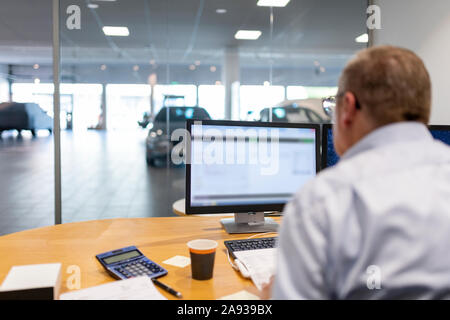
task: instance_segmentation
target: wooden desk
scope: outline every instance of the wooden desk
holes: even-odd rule
[[[12,266],[19,265],[62,262],[62,281],[61,294],[68,291],[66,283],[71,274],[67,274],[67,268],[72,265],[78,265],[81,270],[81,288],[86,288],[113,281],[96,259],[95,255],[107,251],[133,245],[137,246],[146,256],[165,267],[169,273],[161,278],[162,282],[181,292],[184,299],[217,299],[244,289],[255,294],[257,290],[251,281],[242,277],[229,265],[223,240],[246,238],[250,235],[229,235],[222,228],[220,224],[220,217],[171,217],[169,218],[145,218],[100,220],[85,222],[64,224],[20,232],[0,237],[0,283],[4,279]],[[191,279],[191,267],[179,268],[163,264],[163,261],[176,255],[190,256],[186,244],[190,240],[201,238],[216,240],[219,244],[216,254],[213,280],[201,281]],[[164,296],[170,299],[176,299],[171,295],[159,289]]]
[[[176,215],[181,216],[186,216],[197,217],[199,216],[204,217],[209,216],[214,217],[233,217],[234,215],[233,213],[217,214],[212,214],[190,215],[186,215],[185,210],[185,198],[177,200],[173,203],[172,208],[173,211]]]

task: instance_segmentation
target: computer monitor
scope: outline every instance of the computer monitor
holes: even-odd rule
[[[322,157],[321,166],[322,169],[335,165],[339,161],[339,157],[334,149],[333,138],[332,124],[322,124],[322,134],[321,153]]]
[[[190,137],[190,143],[186,147],[186,214],[236,213],[234,219],[222,219],[221,223],[229,233],[246,233],[275,231],[278,225],[271,219],[264,217],[264,212],[281,211],[284,206],[301,186],[317,174],[319,167],[319,136],[320,126],[315,124],[274,123],[206,120],[202,121],[188,120],[187,127]]]
[[[431,125],[430,124],[429,129],[431,133],[434,138],[443,142],[447,144],[448,145],[450,145],[450,126],[448,125]]]
[[[322,127],[322,163],[321,168],[323,169],[335,165],[339,161],[339,157],[335,151],[333,143],[333,139],[332,124],[324,124]],[[443,142],[450,146],[450,125],[430,125],[429,128],[430,132],[434,138]]]

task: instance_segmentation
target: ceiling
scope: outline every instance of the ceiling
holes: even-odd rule
[[[222,65],[226,47],[238,47],[241,67],[266,68],[272,61],[274,68],[313,68],[315,60],[330,70],[342,68],[354,52],[366,46],[353,40],[365,31],[365,11],[367,4],[365,0],[293,0],[284,8],[273,8],[274,21],[272,33],[270,23],[270,8],[256,6],[257,0],[123,0],[110,1],[78,0],[60,0],[62,66],[116,65],[140,65],[148,67],[151,59],[158,65],[189,65],[199,60],[202,65]],[[52,65],[52,31],[51,0],[39,0],[39,6],[36,0],[2,0],[0,15],[0,64],[32,65],[36,63]],[[73,3],[81,7],[81,30],[68,30],[66,26],[66,8]],[[100,28],[105,25],[129,27],[130,37],[106,37]],[[254,41],[233,39],[237,29],[253,29],[262,31],[261,37]],[[96,10],[86,7],[89,2],[100,5]],[[228,10],[224,15],[215,12],[219,8]]]

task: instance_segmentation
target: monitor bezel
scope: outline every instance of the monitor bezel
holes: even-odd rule
[[[185,212],[187,215],[192,214],[211,214],[261,212],[282,211],[286,203],[247,205],[234,205],[212,206],[191,206],[191,159],[186,159],[186,171],[185,204]],[[191,136],[192,125],[199,122],[203,125],[232,126],[257,127],[269,127],[309,129],[315,129],[316,153],[316,173],[320,172],[320,124],[283,123],[267,122],[240,121],[218,120],[195,120],[189,119],[186,123],[186,129]],[[191,153],[190,150],[186,152],[186,157],[190,157]]]
[[[439,131],[450,131],[450,125],[428,125],[429,132],[430,131],[434,130]]]

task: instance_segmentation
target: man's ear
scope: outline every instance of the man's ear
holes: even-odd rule
[[[342,97],[342,101],[340,111],[340,123],[346,127],[351,126],[351,125],[354,121],[357,113],[356,100],[356,99],[355,95],[351,92],[345,92],[344,96]]]

